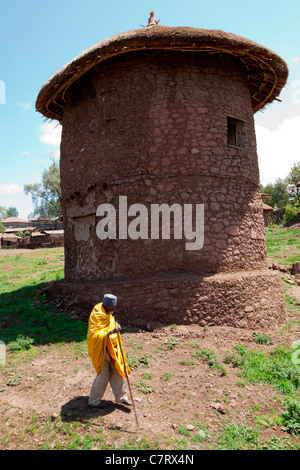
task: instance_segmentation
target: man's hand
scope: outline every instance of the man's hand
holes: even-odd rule
[[[115,330],[112,330],[108,332],[107,331],[107,336],[110,336],[108,335],[116,333],[120,331],[121,331],[121,327],[117,322],[116,325],[114,329]]]

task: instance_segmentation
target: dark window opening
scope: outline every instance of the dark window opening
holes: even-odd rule
[[[235,118],[229,117],[227,117],[227,143],[228,145],[242,148],[245,148],[245,140],[244,121],[239,120]]]

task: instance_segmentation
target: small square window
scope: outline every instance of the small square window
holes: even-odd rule
[[[231,117],[227,116],[227,145],[232,146],[243,148],[245,148],[245,130],[244,121]]]

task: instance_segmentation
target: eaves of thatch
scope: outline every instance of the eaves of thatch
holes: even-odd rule
[[[252,105],[253,114],[262,109],[278,97],[287,80],[288,74],[287,64],[276,54],[262,45],[231,33],[227,33],[219,30],[208,30],[189,27],[170,27],[157,25],[150,28],[146,28],[120,33],[102,41],[81,53],[73,60],[67,64],[57,73],[44,84],[37,98],[36,109],[48,119],[57,120],[62,123],[64,110],[65,94],[70,85],[96,65],[112,57],[119,55],[136,51],[153,50],[164,50],[206,52],[210,54],[228,54],[237,58],[242,62],[246,70]]]

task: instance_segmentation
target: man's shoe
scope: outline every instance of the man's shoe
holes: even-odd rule
[[[131,401],[127,399],[123,399],[123,400],[118,402],[117,404],[124,404],[130,406],[132,406],[132,402]]]

